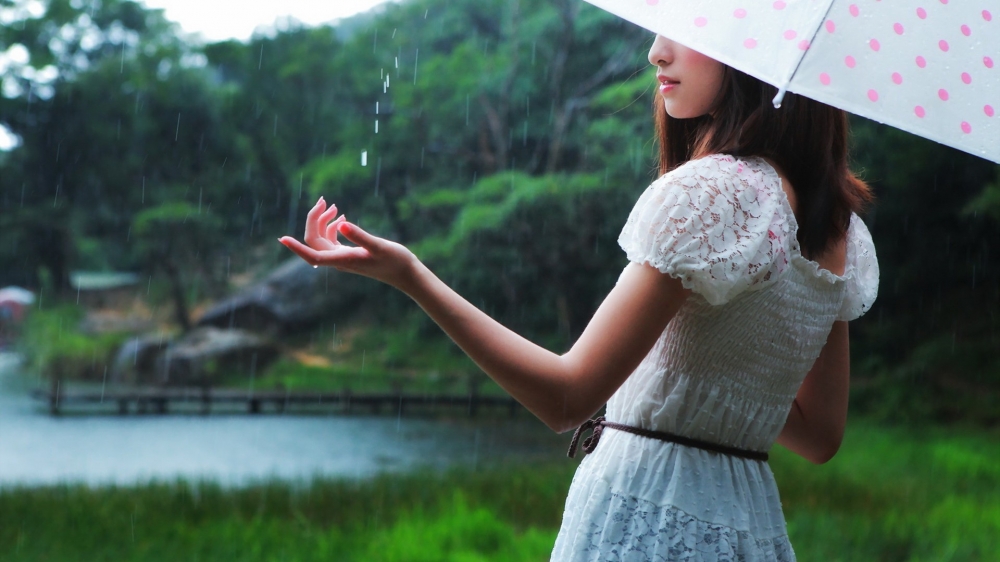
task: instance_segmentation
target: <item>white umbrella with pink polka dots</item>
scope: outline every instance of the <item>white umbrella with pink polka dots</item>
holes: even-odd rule
[[[1000,0],[586,0],[591,3],[647,29],[667,37],[778,87],[777,105],[788,90],[1000,163]]]

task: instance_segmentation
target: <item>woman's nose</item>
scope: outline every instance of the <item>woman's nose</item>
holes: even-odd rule
[[[648,59],[651,65],[656,66],[667,65],[671,63],[673,59],[673,42],[665,37],[657,34],[648,54]]]

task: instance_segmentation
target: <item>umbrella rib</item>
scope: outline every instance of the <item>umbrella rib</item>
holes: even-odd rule
[[[779,88],[778,92],[772,101],[774,108],[780,108],[788,87],[794,78],[803,60],[808,52],[808,49],[805,49],[797,60],[794,68],[789,76]],[[815,24],[809,40],[810,47],[815,40],[823,23],[829,15],[835,0],[830,0],[822,17],[818,18]]]

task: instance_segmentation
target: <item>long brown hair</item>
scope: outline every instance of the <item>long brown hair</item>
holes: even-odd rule
[[[738,158],[756,156],[770,159],[780,168],[792,183],[797,199],[798,241],[806,258],[820,256],[836,241],[842,239],[848,227],[851,213],[859,211],[873,199],[870,188],[848,168],[848,121],[846,112],[790,92],[786,93],[781,107],[776,109],[772,104],[777,88],[726,65],[719,99],[712,114],[690,119],[675,119],[666,113],[662,99],[656,96],[654,110],[660,157],[659,170],[663,174],[690,160],[713,154],[727,154]]]

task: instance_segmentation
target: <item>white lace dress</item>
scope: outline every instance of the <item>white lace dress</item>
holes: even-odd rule
[[[796,238],[797,224],[775,170],[763,159],[716,155],[689,162],[655,181],[638,200],[618,240],[631,262],[647,263],[679,279],[694,292],[638,367],[607,403],[607,420],[755,451],[767,451],[779,435],[799,386],[819,354],[834,321],[856,319],[870,308],[877,294],[878,267],[870,234],[856,214],[850,219],[846,271],[839,277],[802,257]],[[595,451],[583,460],[572,482],[552,561],[794,561],[776,485],[767,462],[748,460],[607,429]]]

